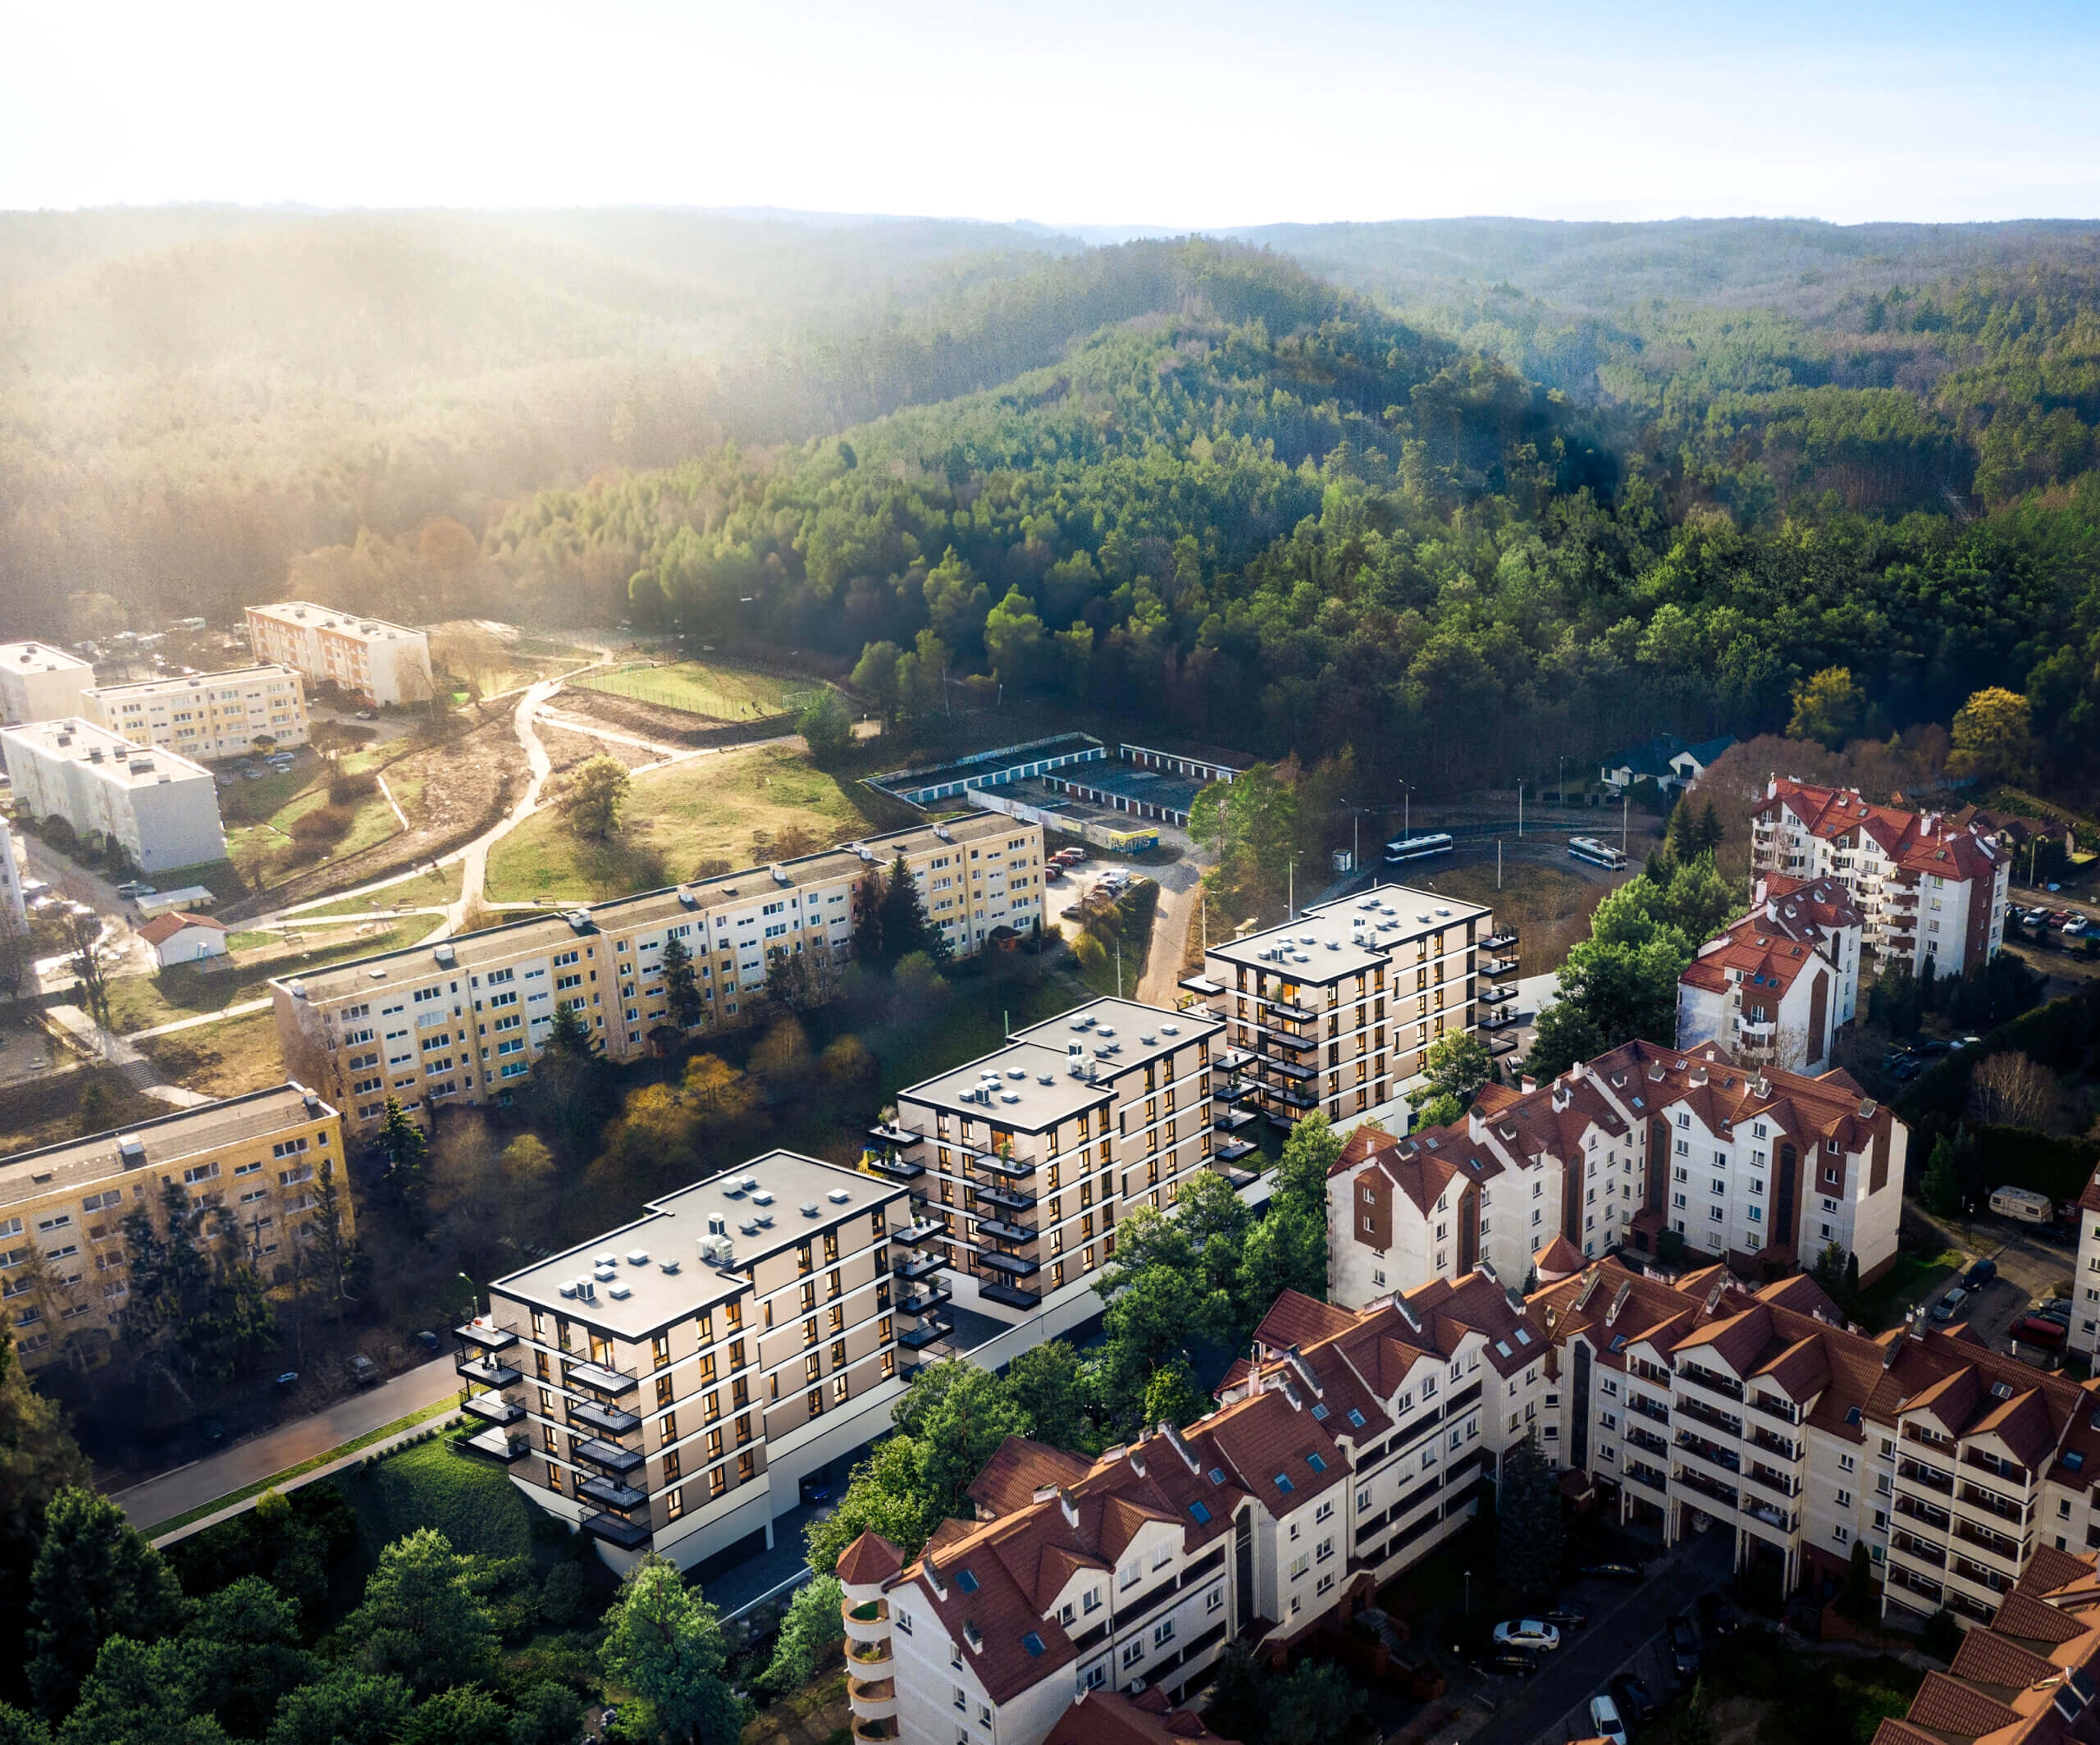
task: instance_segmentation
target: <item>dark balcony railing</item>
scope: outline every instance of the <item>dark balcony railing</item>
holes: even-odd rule
[[[1517,1010],[1513,1003],[1483,1007],[1474,1027],[1485,1030],[1501,1030],[1513,1026],[1518,1021]]]
[[[455,1362],[456,1373],[468,1380],[479,1382],[490,1388],[500,1390],[514,1385],[522,1379],[521,1373],[512,1366],[490,1359],[463,1357]]]
[[[1263,998],[1258,1003],[1262,1008],[1289,1022],[1306,1023],[1317,1021],[1317,1014],[1313,1010],[1280,999]]]
[[[1903,1459],[1897,1463],[1897,1475],[1907,1482],[1917,1483],[1951,1496],[1955,1487],[1952,1474],[1910,1459]]]
[[[1016,1277],[1030,1277],[1041,1270],[1040,1263],[1032,1259],[995,1251],[979,1254],[979,1263],[984,1268]]]
[[[619,1408],[588,1401],[572,1401],[568,1414],[570,1422],[608,1437],[619,1437],[632,1433],[643,1422],[639,1416]]]
[[[1682,1363],[1678,1367],[1678,1374],[1681,1379],[1722,1396],[1740,1404],[1744,1399],[1744,1388],[1740,1382],[1692,1364]]]
[[[566,1366],[567,1379],[573,1384],[604,1395],[619,1396],[635,1390],[639,1386],[637,1377],[596,1364],[587,1363]]]
[[[1281,1085],[1266,1086],[1267,1094],[1270,1100],[1291,1109],[1307,1111],[1316,1109],[1319,1105],[1319,1099],[1298,1089]]]
[[[1293,1053],[1317,1053],[1322,1039],[1316,1035],[1301,1036],[1293,1032],[1271,1029],[1265,1034],[1264,1042],[1267,1048],[1281,1049]]]
[[[1229,1165],[1258,1151],[1259,1148],[1253,1141],[1235,1139],[1229,1139],[1217,1144],[1212,1154],[1215,1161]]]
[[[1042,1306],[1040,1295],[1002,1282],[980,1281],[978,1292],[983,1299],[1025,1311],[1032,1311]]]
[[[1798,1409],[1769,1396],[1751,1396],[1746,1403],[1755,1411],[1790,1426],[1798,1425],[1800,1414]]]
[[[1944,1569],[1946,1553],[1943,1548],[1917,1536],[1899,1529],[1891,1536],[1891,1550],[1912,1560],[1923,1563],[1936,1569]]]
[[[1677,1400],[1675,1408],[1680,1421],[1688,1419],[1733,1437],[1739,1437],[1742,1432],[1741,1419],[1696,1398],[1686,1396]]]
[[[904,1181],[917,1180],[926,1173],[924,1166],[892,1153],[871,1152],[865,1154],[865,1161],[870,1170],[892,1180]]]
[[[954,1292],[946,1286],[941,1286],[921,1292],[914,1292],[900,1300],[897,1307],[901,1313],[916,1318],[933,1313],[952,1302]]]
[[[1035,1227],[1013,1223],[1000,1218],[981,1219],[977,1226],[979,1234],[1003,1243],[1024,1244],[1036,1241],[1040,1233]]]
[[[500,1426],[514,1423],[526,1416],[526,1408],[499,1395],[491,1394],[475,1394],[468,1396],[463,1402],[464,1409],[491,1423]]]
[[[996,1185],[979,1185],[975,1190],[979,1199],[1011,1212],[1025,1212],[1034,1208],[1038,1203],[1038,1196],[1034,1194]]]
[[[1960,1499],[1964,1506],[1990,1514],[1997,1518],[2025,1524],[2026,1514],[2024,1506],[2019,1503],[1971,1483],[1965,1482],[1961,1488]]]
[[[949,1268],[950,1263],[939,1254],[930,1254],[897,1266],[894,1269],[895,1276],[908,1283],[915,1283]]]
[[[1641,1462],[1628,1460],[1625,1470],[1627,1478],[1659,1492],[1667,1492],[1668,1479],[1666,1472]]]
[[[921,1215],[903,1228],[891,1232],[892,1240],[902,1245],[915,1247],[942,1233],[945,1227],[938,1219],[929,1215]]]
[[[1796,1481],[1759,1465],[1753,1464],[1744,1476],[1749,1482],[1763,1490],[1790,1500],[1799,1494],[1800,1486]]]
[[[1518,966],[1518,960],[1513,957],[1506,957],[1495,955],[1484,957],[1479,964],[1480,972],[1491,976],[1497,976],[1513,972]]]
[[[628,1550],[637,1550],[647,1546],[651,1540],[651,1531],[648,1526],[609,1512],[602,1512],[587,1518],[581,1524],[582,1531]]]
[[[953,1334],[953,1327],[950,1324],[934,1320],[929,1320],[897,1334],[897,1343],[908,1350],[917,1351],[938,1343]]]
[[[882,1123],[868,1129],[870,1136],[881,1143],[907,1148],[915,1146],[924,1142],[924,1135],[896,1123]]]
[[[606,1508],[630,1512],[647,1501],[646,1492],[614,1480],[594,1476],[578,1486],[578,1495]]]
[[[1745,1496],[1741,1505],[1742,1513],[1764,1524],[1788,1533],[1794,1530],[1796,1518],[1789,1513],[1753,1497]]]
[[[1024,1158],[1007,1158],[991,1154],[979,1154],[976,1160],[977,1167],[1012,1181],[1025,1180],[1034,1173],[1037,1166],[1033,1161]]]
[[[490,1321],[477,1321],[454,1328],[454,1337],[464,1345],[478,1346],[483,1352],[492,1353],[504,1350],[517,1343],[519,1336],[515,1330]]]
[[[1318,1069],[1317,1065],[1309,1066],[1299,1062],[1270,1059],[1262,1063],[1268,1071],[1290,1080],[1300,1083],[1317,1078]]]
[[[1757,1449],[1791,1463],[1801,1459],[1801,1448],[1797,1443],[1760,1427],[1754,1427],[1749,1433],[1749,1441]]]
[[[1908,1495],[1897,1497],[1893,1508],[1897,1514],[1918,1520],[1936,1532],[1944,1533],[1951,1530],[1952,1517],[1948,1510],[1929,1505]]]
[[[1733,1473],[1741,1473],[1740,1456],[1732,1450],[1727,1450],[1680,1430],[1677,1440],[1677,1448],[1708,1463]]]
[[[641,1453],[605,1439],[592,1437],[582,1441],[574,1450],[576,1457],[618,1474],[627,1474],[644,1464],[645,1457]]]
[[[1630,1423],[1624,1428],[1624,1438],[1632,1445],[1657,1455],[1667,1458],[1669,1445],[1665,1437],[1656,1435]]]
[[[1690,1491],[1723,1503],[1730,1511],[1734,1510],[1737,1505],[1738,1494],[1733,1487],[1712,1479],[1691,1468],[1679,1464],[1673,1473],[1673,1481]]]
[[[1519,941],[1518,930],[1509,927],[1487,937],[1480,942],[1481,948],[1491,952],[1499,952],[1505,948],[1516,946]]]
[[[1627,1400],[1628,1410],[1658,1423],[1667,1425],[1670,1420],[1668,1409],[1649,1396],[1629,1394]]]

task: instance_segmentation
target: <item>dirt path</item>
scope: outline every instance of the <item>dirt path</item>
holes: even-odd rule
[[[647,751],[666,761],[696,755],[693,748],[673,747],[634,734],[607,728],[591,719],[543,706],[537,711],[539,719],[561,730],[606,742],[628,746]]]
[[[1140,1002],[1171,1009],[1176,1003],[1181,968],[1196,909],[1201,869],[1185,860],[1157,868],[1155,874],[1160,888],[1144,974],[1134,996]]]
[[[523,694],[514,715],[514,728],[528,759],[529,779],[526,790],[508,815],[491,830],[459,852],[463,875],[461,896],[448,912],[447,930],[463,925],[467,914],[481,902],[485,891],[488,855],[494,844],[535,813],[543,789],[552,772],[551,760],[536,729],[535,719],[540,707],[560,689],[562,680],[552,680],[534,685]]]

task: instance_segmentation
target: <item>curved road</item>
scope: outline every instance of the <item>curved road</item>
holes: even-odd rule
[[[490,831],[459,852],[463,873],[461,896],[450,908],[446,925],[433,939],[463,925],[468,912],[482,901],[485,889],[488,853],[495,843],[534,814],[545,784],[552,774],[550,758],[536,729],[535,718],[539,709],[561,689],[563,681],[558,678],[532,686],[521,697],[514,713],[514,729],[527,754],[531,776],[527,788],[507,815]]]

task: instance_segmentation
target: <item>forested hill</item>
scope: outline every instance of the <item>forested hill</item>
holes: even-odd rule
[[[1842,732],[1942,723],[1981,685],[2033,690],[2049,742],[2073,749],[2100,696],[2093,654],[2100,651],[2100,480],[1965,524],[1950,513],[1893,521],[1822,503],[1810,515],[1724,511],[1695,457],[1647,450],[1656,426],[1633,418],[1618,450],[1597,439],[1586,413],[1499,365],[1333,291],[1280,258],[1188,242],[1109,250],[1178,281],[1174,310],[1102,331],[1054,368],[774,455],[719,449],[676,468],[542,496],[493,528],[489,547],[530,599],[577,598],[625,574],[633,610],[699,633],[854,655],[871,644],[911,652],[903,690],[934,661],[1165,729],[1274,756],[1355,753],[1436,788],[1514,776],[1547,744],[1577,760],[1655,729],[1746,733],[1786,724],[1792,687],[1807,674],[1844,666],[1859,688]]]

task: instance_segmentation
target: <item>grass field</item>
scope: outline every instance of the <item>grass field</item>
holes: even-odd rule
[[[306,864],[297,858],[289,833],[296,819],[326,804],[326,789],[336,770],[309,754],[303,754],[292,770],[252,782],[240,779],[220,793],[229,857],[245,879],[269,883]],[[384,840],[399,831],[399,822],[384,796],[376,793],[357,802],[350,830],[328,850],[329,858],[340,857]],[[383,753],[354,754],[344,761],[344,770],[353,774],[362,765],[383,766]]]
[[[738,721],[781,713],[790,697],[821,687],[821,681],[740,670],[717,664],[689,661],[655,667],[641,666],[593,674],[576,682],[579,686],[724,721]]]
[[[223,1098],[281,1084],[285,1076],[272,1012],[265,1011],[140,1041],[135,1046],[169,1079],[203,1095]],[[167,1113],[169,1105],[155,1104],[155,1112]]]
[[[1588,934],[1591,915],[1607,889],[1561,867],[1511,861],[1504,865],[1501,891],[1496,891],[1494,865],[1447,867],[1406,879],[1409,884],[1467,902],[1491,906],[1498,925],[1515,926],[1520,932],[1518,975],[1532,975],[1556,968],[1564,961],[1569,947]]]
[[[79,1137],[83,1125],[79,1113],[89,1084],[99,1083],[107,1100],[108,1121],[119,1126],[169,1113],[169,1106],[135,1091],[115,1068],[83,1066],[71,1070],[43,1073],[0,1088],[0,1155],[11,1154]],[[12,1042],[10,1048],[25,1046],[21,1042]]]
[[[456,1453],[447,1437],[441,1436],[333,1478],[358,1516],[362,1544],[375,1551],[420,1528],[434,1527],[445,1533],[456,1551],[502,1558],[532,1555],[532,1510],[500,1468],[473,1455]]]
[[[303,934],[304,946],[272,950],[250,961],[215,970],[199,965],[176,965],[153,975],[122,978],[111,984],[111,1028],[123,1035],[216,1011],[267,994],[268,979],[347,958],[403,948],[423,938],[442,922],[437,915],[414,915],[377,931],[362,931],[349,920]]]
[[[495,846],[488,864],[487,893],[492,902],[529,902],[539,896],[595,901],[692,878],[702,861],[718,861],[733,868],[775,857],[778,844],[792,831],[820,848],[870,829],[850,783],[815,770],[806,756],[786,746],[765,746],[695,760],[635,779],[621,831],[609,843],[593,843],[578,838],[551,810],[539,813]]]
[[[332,916],[363,916],[387,908],[447,906],[457,901],[462,890],[463,869],[458,862],[441,869],[435,876],[426,870],[364,897],[338,900],[309,910],[301,908],[291,919],[299,921],[317,920]]]
[[[1965,1257],[1956,1249],[1947,1249],[1931,1256],[1906,1253],[1900,1255],[1888,1273],[1862,1295],[1853,1312],[1860,1324],[1871,1332],[1879,1332],[1894,1322],[1904,1308],[1928,1301],[1955,1272],[1967,1263]]]

